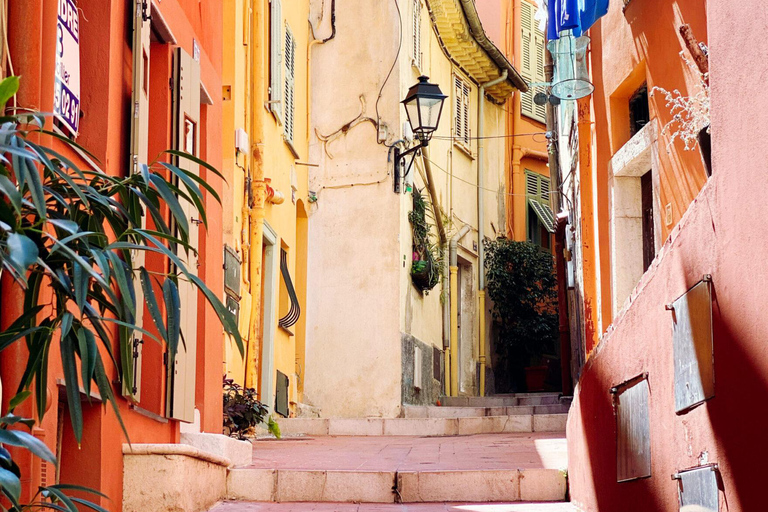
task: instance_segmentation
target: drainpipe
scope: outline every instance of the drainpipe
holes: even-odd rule
[[[479,353],[480,367],[480,396],[485,396],[485,382],[486,360],[485,347],[486,343],[485,336],[485,324],[486,320],[485,307],[485,273],[484,269],[485,253],[483,244],[484,238],[484,131],[484,117],[485,93],[486,89],[494,86],[506,80],[509,72],[505,69],[499,78],[481,85],[478,90],[478,136],[477,195],[478,217],[478,276],[479,322]]]
[[[256,42],[260,40],[265,29],[264,11],[260,9],[252,9],[253,17],[249,47],[250,57],[250,128],[251,140],[250,163],[250,199],[248,220],[250,225],[250,283],[251,307],[246,351],[245,385],[256,389],[260,380],[258,371],[259,359],[259,339],[262,334],[260,327],[262,323],[261,304],[261,279],[262,267],[263,225],[265,213],[266,191],[266,184],[264,180],[263,155],[263,123],[259,108],[265,101],[264,95],[265,65],[261,51],[256,51]],[[260,396],[263,401],[269,397]]]
[[[450,327],[450,359],[445,358],[447,362],[450,360],[450,369],[446,368],[446,382],[450,375],[450,396],[458,396],[458,379],[459,375],[458,366],[458,266],[457,255],[458,243],[470,230],[470,226],[466,224],[451,238],[450,245],[450,314],[451,318]]]

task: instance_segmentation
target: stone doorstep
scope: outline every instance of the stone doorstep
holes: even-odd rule
[[[554,414],[526,414],[449,418],[390,418],[344,419],[286,418],[278,420],[282,434],[287,437],[304,435],[309,436],[376,436],[380,435],[391,436],[406,436],[433,437],[501,433],[550,432],[564,432],[568,414],[562,413]]]
[[[529,405],[490,407],[426,406],[404,406],[402,410],[405,418],[461,418],[493,416],[531,415],[534,414],[556,414],[560,413],[567,414],[571,405],[567,403],[555,403],[557,404],[539,405]]]
[[[229,471],[228,484],[228,498],[234,500],[268,502],[339,502],[343,503],[360,502],[365,503],[484,502],[523,502],[564,501],[566,494],[566,477],[564,472],[558,469],[421,471],[385,472],[298,470],[235,469]]]

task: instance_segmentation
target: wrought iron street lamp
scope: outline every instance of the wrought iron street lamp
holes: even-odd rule
[[[438,85],[430,83],[428,76],[419,76],[419,82],[411,87],[402,103],[405,107],[408,118],[415,137],[419,140],[419,144],[402,153],[396,146],[395,150],[394,175],[395,180],[394,189],[396,193],[400,193],[400,173],[401,163],[407,155],[412,155],[411,160],[403,176],[408,175],[417,151],[427,146],[433,134],[438,128],[444,102],[447,96],[443,94]]]

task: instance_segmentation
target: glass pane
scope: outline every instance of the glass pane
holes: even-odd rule
[[[416,99],[405,104],[406,111],[412,128],[414,132],[418,130],[420,126],[419,117],[418,101]]]
[[[437,98],[424,98],[420,99],[423,128],[429,130],[433,130],[437,128],[442,104],[442,100]]]

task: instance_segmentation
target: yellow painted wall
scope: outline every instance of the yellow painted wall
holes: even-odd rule
[[[306,288],[306,229],[297,239],[297,216],[306,218],[307,170],[306,164],[308,152],[307,65],[309,0],[282,1],[283,23],[289,26],[296,40],[295,77],[295,123],[293,149],[285,142],[283,126],[264,105],[251,104],[249,99],[250,81],[250,51],[260,52],[265,60],[267,73],[260,81],[267,98],[269,85],[269,2],[265,0],[224,0],[225,23],[224,82],[224,166],[229,186],[223,202],[229,216],[224,226],[225,242],[234,247],[243,259],[243,297],[240,304],[240,330],[245,333],[250,319],[251,300],[248,285],[248,255],[243,252],[243,211],[245,183],[249,162],[248,156],[236,153],[234,135],[238,128],[249,129],[251,115],[263,128],[263,140],[249,140],[260,149],[264,178],[271,180],[269,185],[285,197],[283,204],[266,203],[265,222],[276,232],[278,239],[276,250],[285,249],[288,255],[288,268],[302,308],[302,319],[288,331],[277,326],[278,319],[287,313],[289,301],[282,278],[278,276],[279,286],[274,290],[277,307],[274,317],[262,319],[275,325],[273,374],[270,378],[275,382],[275,371],[279,370],[290,378],[289,398],[298,402],[297,358],[304,358],[296,349],[297,345],[303,347]],[[245,371],[244,364],[234,347],[228,345],[225,355],[225,368],[228,374],[242,382]],[[252,15],[265,17],[264,31],[255,42],[249,38]],[[262,396],[262,400],[272,408],[275,398]],[[260,293],[260,283],[252,283],[251,293]],[[266,371],[264,361],[260,361],[259,372]],[[245,242],[255,243],[248,240],[246,223]]]

